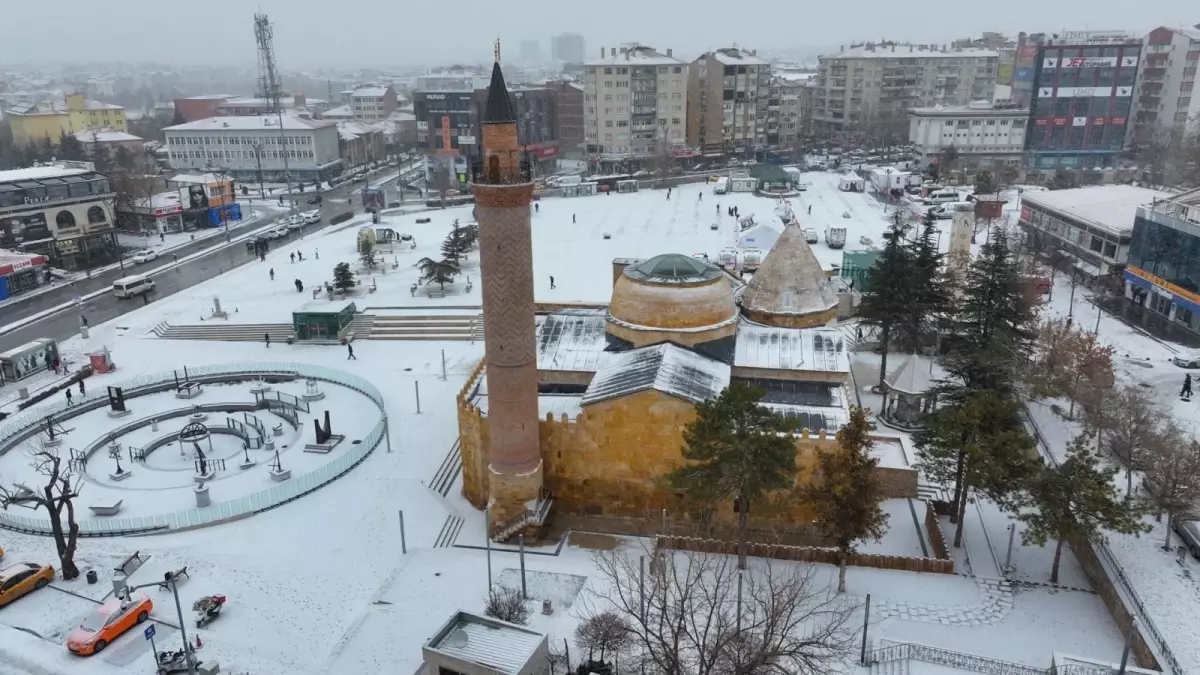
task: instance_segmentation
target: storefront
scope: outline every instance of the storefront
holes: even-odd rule
[[[49,260],[44,255],[17,253],[0,251],[0,301],[33,289],[41,285],[44,281],[44,267]]]

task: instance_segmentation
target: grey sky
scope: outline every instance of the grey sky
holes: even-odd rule
[[[585,36],[589,56],[598,56],[599,47],[638,41],[688,57],[706,49],[735,43],[748,48],[818,50],[855,40],[884,38],[939,43],[993,29],[1006,33],[1090,29],[1128,29],[1142,33],[1159,25],[1183,26],[1200,22],[1194,0],[1055,2],[1024,0],[980,4],[969,0],[927,0],[917,3],[883,0],[817,3],[799,0],[740,2],[728,0],[606,0],[600,3],[565,0],[453,0],[443,3],[390,0],[183,0],[177,3],[160,0],[57,0],[46,2],[0,2],[0,62],[58,62],[121,61],[254,66],[252,15],[257,7],[268,14],[275,25],[276,52],[283,69],[473,62],[488,59],[496,35],[514,56],[521,39],[540,39],[544,55],[549,51],[549,35],[575,31]]]

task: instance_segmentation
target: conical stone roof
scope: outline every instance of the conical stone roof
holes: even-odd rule
[[[794,222],[788,224],[740,296],[739,302],[745,315],[755,322],[788,327],[800,327],[823,324],[835,318],[838,299],[829,284],[824,272],[805,238],[803,230]]]

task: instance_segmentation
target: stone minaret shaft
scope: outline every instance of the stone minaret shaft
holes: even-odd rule
[[[530,211],[533,188],[527,168],[523,170],[516,120],[498,62],[493,68],[482,132],[482,161],[474,173],[473,189],[480,232],[480,255],[488,408],[489,509],[493,535],[497,535],[521,518],[531,500],[537,501],[542,488],[542,462],[539,445],[536,346]]]

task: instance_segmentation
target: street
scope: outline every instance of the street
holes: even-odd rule
[[[224,236],[217,235],[197,241],[163,255],[155,261],[140,266],[126,261],[124,275],[119,268],[95,274],[89,278],[42,293],[26,302],[16,303],[3,309],[3,323],[7,324],[71,301],[76,297],[110,287],[113,280],[132,274],[151,274],[156,283],[156,290],[150,301],[167,296],[257,259],[242,241],[226,246]],[[79,316],[86,315],[90,325],[97,325],[144,305],[140,298],[120,299],[109,293],[84,301],[80,306],[68,308],[32,322],[27,325],[0,336],[0,353],[39,338],[48,337],[62,341],[79,332]],[[299,238],[327,227],[334,216],[345,212],[355,205],[354,191],[361,189],[362,182],[345,184],[322,194],[322,222],[297,232],[289,232],[288,237],[269,241],[273,250],[288,246]],[[268,218],[264,217],[242,226],[229,228],[230,238],[265,227],[287,215],[283,213]],[[303,203],[312,193],[297,193],[297,211],[309,210],[317,207]],[[206,252],[192,260],[181,260],[196,252]],[[172,254],[180,256],[181,263],[172,263]],[[388,180],[387,188],[390,192],[395,183]]]

